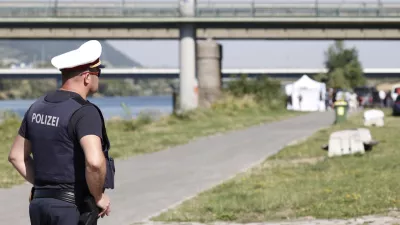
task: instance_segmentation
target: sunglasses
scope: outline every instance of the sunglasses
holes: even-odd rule
[[[88,73],[91,75],[94,75],[100,77],[101,73],[101,69],[97,68],[98,69],[93,69],[96,71],[90,70],[89,71]]]

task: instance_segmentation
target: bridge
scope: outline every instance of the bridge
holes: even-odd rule
[[[269,77],[281,79],[296,79],[305,74],[312,76],[321,73],[327,72],[326,69],[312,68],[265,68],[253,69],[249,68],[239,69],[232,68],[230,69],[222,69],[221,74],[222,78],[227,79],[233,76],[247,75],[249,77],[258,77],[266,74]],[[101,75],[102,78],[109,79],[121,79],[125,78],[140,79],[179,79],[180,70],[176,68],[125,68],[123,69],[103,69]],[[0,69],[0,79],[53,79],[51,78],[60,79],[60,71],[53,69]],[[364,71],[365,76],[370,79],[400,78],[400,69],[382,68],[365,68]]]
[[[123,0],[119,1],[78,1],[28,1],[12,0],[14,1],[0,1],[0,38],[13,39],[147,39],[179,39],[182,26],[189,24],[194,25],[195,32],[198,39],[212,38],[217,39],[400,39],[400,2],[396,1],[389,2],[385,1],[349,3],[319,1],[311,0],[295,3],[269,2],[271,1],[235,2],[195,1],[196,0],[170,2],[138,1]]]

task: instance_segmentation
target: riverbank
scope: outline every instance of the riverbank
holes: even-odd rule
[[[196,138],[234,130],[258,124],[282,119],[301,114],[301,113],[283,110],[272,110],[266,106],[260,105],[251,97],[236,98],[228,97],[217,103],[211,109],[205,110],[197,110],[193,112],[178,116],[173,115],[164,117],[156,121],[152,121],[147,114],[139,116],[136,120],[122,121],[124,120],[113,120],[107,121],[107,128],[112,147],[110,153],[114,158],[121,158],[158,151],[177,145],[186,143]],[[19,175],[12,167],[6,159],[14,137],[17,132],[20,123],[19,119],[11,118],[4,121],[0,126],[0,141],[4,144],[0,146],[0,188],[9,187],[23,182]]]
[[[174,81],[169,79],[116,79],[107,79],[105,80],[101,80],[99,84],[99,91],[93,96],[98,97],[132,96],[144,96],[167,95],[171,95],[172,91],[171,87],[174,83]],[[23,80],[2,79],[0,82],[0,100],[14,100],[35,99],[47,92],[55,90],[58,87],[56,79],[45,79]]]
[[[400,141],[397,136],[400,130],[399,118],[389,116],[391,112],[387,111],[384,127],[369,127],[373,138],[380,142],[372,151],[360,156],[351,156],[332,158],[327,158],[327,152],[322,150],[321,146],[327,143],[330,133],[337,130],[362,127],[362,118],[360,114],[351,117],[348,123],[333,126],[318,132],[312,137],[303,142],[286,147],[277,154],[267,159],[260,165],[244,173],[238,175],[234,178],[185,202],[176,208],[168,211],[154,218],[155,221],[180,222],[193,222],[212,223],[222,221],[241,223],[263,223],[269,221],[285,221],[302,218],[311,218],[324,219],[328,218],[343,219],[375,214],[387,214],[397,210],[400,206],[400,194],[398,178],[400,174],[397,159],[400,155],[398,148]]]
[[[117,97],[89,97],[88,100],[98,106],[102,110],[104,118],[107,120],[119,118],[122,119],[131,119],[136,117],[141,113],[146,113],[150,114],[155,117],[165,116],[171,114],[173,108],[172,103],[172,96],[131,96],[129,97],[119,96]],[[3,116],[3,112],[7,111],[11,111],[17,114],[21,118],[23,117],[26,111],[30,106],[36,99],[32,99],[28,100],[4,100],[0,101],[0,121]]]

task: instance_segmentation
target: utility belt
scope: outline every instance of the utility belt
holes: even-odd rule
[[[31,195],[29,201],[33,199],[44,198],[51,198],[56,199],[76,205],[80,213],[80,224],[87,225],[96,225],[98,220],[99,216],[98,216],[101,210],[96,204],[94,198],[90,195],[86,196],[81,200],[77,200],[74,192],[65,190],[55,189],[35,189],[33,186],[31,190]]]
[[[42,198],[51,198],[56,199],[67,202],[73,204],[77,206],[80,205],[76,202],[75,197],[75,193],[70,191],[55,189],[35,189],[34,186],[31,190],[31,199]]]

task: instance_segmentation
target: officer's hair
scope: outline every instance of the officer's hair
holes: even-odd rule
[[[64,84],[66,80],[67,82],[67,80],[72,78],[85,71],[86,70],[61,70],[62,77],[62,81]]]

